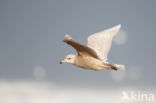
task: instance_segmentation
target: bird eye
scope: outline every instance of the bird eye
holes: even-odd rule
[[[67,58],[69,60],[72,58]]]

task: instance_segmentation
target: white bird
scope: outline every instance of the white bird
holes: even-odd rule
[[[113,64],[108,62],[107,59],[107,55],[111,47],[112,39],[117,33],[119,30],[121,26],[120,24],[114,27],[97,33],[93,34],[92,35],[88,37],[88,46],[83,45],[79,43],[72,39],[69,35],[65,35],[63,42],[65,42],[70,45],[77,51],[77,55],[75,55],[71,54],[66,56],[64,60],[60,61],[60,64],[65,63],[65,62],[70,63],[79,67],[92,70],[124,70],[125,68],[125,66],[120,64]]]

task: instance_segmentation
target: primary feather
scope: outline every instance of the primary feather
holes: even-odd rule
[[[120,24],[110,29],[105,30],[91,35],[91,36],[88,37],[88,47],[92,48],[95,52],[96,51],[97,54],[101,60],[106,61],[107,61],[107,55],[111,47],[112,39],[117,33],[119,30],[121,26]]]

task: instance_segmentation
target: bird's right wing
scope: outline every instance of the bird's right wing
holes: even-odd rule
[[[116,35],[119,30],[121,26],[120,24],[110,29],[105,30],[101,32],[96,33],[88,37],[88,47],[92,48],[95,52],[96,51],[97,54],[101,60],[106,61],[107,61],[107,55],[111,47],[112,39],[114,35]]]
[[[94,50],[86,46],[81,44],[74,40],[72,40],[72,39],[69,35],[65,35],[64,40],[63,38],[63,42],[65,42],[70,45],[77,51],[78,55],[85,56],[91,56],[95,58],[99,59],[99,58]]]

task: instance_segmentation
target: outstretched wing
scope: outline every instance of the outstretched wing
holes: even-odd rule
[[[64,39],[62,40],[65,42],[70,45],[75,49],[76,49],[76,50],[78,54],[78,55],[85,56],[91,56],[95,58],[99,59],[99,58],[94,50],[86,46],[81,44],[74,40],[72,40],[72,39],[69,35],[65,35]]]
[[[115,36],[119,30],[121,26],[120,24],[112,28],[96,33],[88,37],[88,47],[92,48],[95,52],[96,51],[97,54],[101,60],[106,61],[107,61],[107,55],[111,47],[112,40],[113,36]]]

